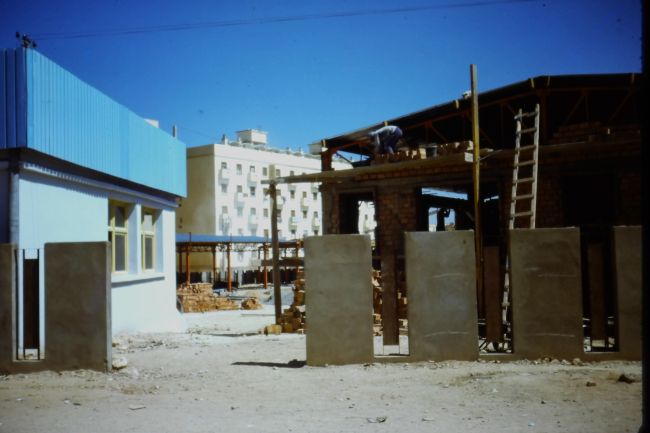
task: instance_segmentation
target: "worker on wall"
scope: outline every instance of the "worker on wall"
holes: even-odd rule
[[[388,125],[369,133],[369,138],[370,144],[373,148],[375,154],[393,154],[396,150],[399,142],[402,138],[403,133],[399,127],[392,125]]]

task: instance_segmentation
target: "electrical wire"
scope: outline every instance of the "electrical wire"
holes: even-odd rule
[[[229,27],[250,25],[320,20],[342,18],[417,12],[431,10],[454,9],[537,2],[541,0],[488,0],[486,1],[474,1],[431,5],[409,6],[381,9],[367,9],[352,11],[345,11],[298,15],[241,19],[180,24],[174,24],[142,27],[138,27],[92,31],[37,33],[29,35],[33,38],[42,40],[65,39],[86,38],[108,36],[122,36],[162,32],[183,31],[211,28]]]

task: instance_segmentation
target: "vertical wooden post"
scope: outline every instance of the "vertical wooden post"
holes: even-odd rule
[[[275,180],[275,167],[271,166],[273,169],[273,173],[269,190],[271,198],[271,204],[272,208],[271,213],[272,254],[273,268],[274,299],[276,324],[280,324],[281,308],[282,308],[281,299],[281,287],[279,263],[279,242],[277,226],[277,190]]]
[[[477,83],[477,70],[476,65],[472,64],[470,66],[471,83],[472,129],[473,153],[473,189],[475,244],[476,266],[476,276],[478,293],[482,293],[483,280],[482,251],[482,237],[480,211],[480,169],[479,114]]]
[[[190,285],[190,249],[191,247],[189,243],[186,247],[186,256],[185,260],[186,276],[186,284]]]
[[[213,287],[216,282],[216,272],[217,268],[216,261],[216,246],[212,246],[212,279]]]
[[[232,291],[232,285],[231,264],[231,244],[229,241],[227,244],[227,291],[230,292]]]
[[[321,171],[331,171],[332,169],[332,155],[329,149],[326,148],[326,141],[322,139],[321,144]]]
[[[268,258],[268,246],[265,242],[265,244],[263,244],[263,277],[264,289],[268,289],[268,271],[267,267],[265,263]]]

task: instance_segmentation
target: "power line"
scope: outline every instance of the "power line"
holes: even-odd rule
[[[215,136],[211,135],[207,133],[190,128],[187,127],[182,125],[176,125],[179,130],[184,131],[182,130],[198,135],[214,140],[215,143],[220,141],[220,139]]]
[[[346,12],[342,11],[311,14],[270,17],[229,20],[179,24],[162,25],[145,27],[136,27],[117,29],[108,29],[95,31],[61,32],[33,34],[33,37],[42,40],[85,38],[107,36],[121,36],[151,33],[194,30],[198,29],[228,27],[262,24],[319,20],[352,17],[386,15],[400,13],[407,13],[431,10],[456,9],[523,3],[539,2],[541,0],[488,0],[486,1],[473,1],[458,3],[450,3],[435,5],[407,6],[394,8],[378,9],[366,9]]]

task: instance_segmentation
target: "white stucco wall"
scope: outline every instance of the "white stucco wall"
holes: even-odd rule
[[[117,200],[130,204],[128,246],[128,272],[112,274],[112,333],[124,332],[179,331],[184,329],[184,322],[176,308],[175,253],[175,208],[173,203],[166,202],[132,191],[59,173],[47,172],[37,169],[21,171],[19,186],[19,248],[30,249],[42,249],[46,242],[81,242],[104,241],[108,240],[108,218],[109,200]],[[152,271],[142,271],[140,217],[143,206],[159,211],[156,223],[156,268]]]

